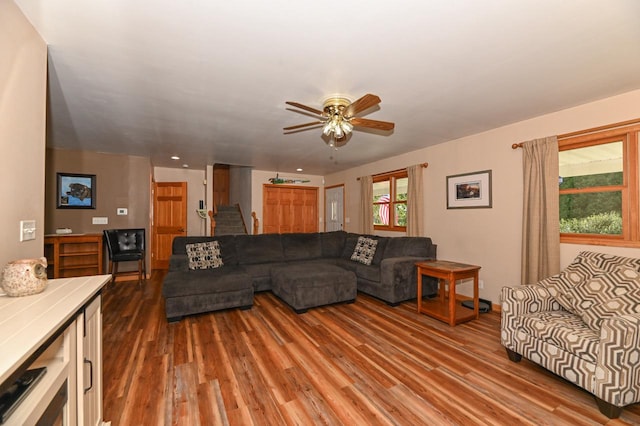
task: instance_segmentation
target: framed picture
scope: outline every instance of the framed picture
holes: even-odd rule
[[[57,208],[80,209],[96,209],[96,176],[87,174],[57,173],[57,191],[56,195],[57,203]]]
[[[447,176],[447,209],[474,208],[492,208],[491,170],[486,170],[478,172]]]

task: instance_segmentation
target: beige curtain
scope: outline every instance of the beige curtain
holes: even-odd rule
[[[364,176],[360,177],[361,195],[361,232],[365,234],[372,234],[374,230],[373,217],[373,199],[372,176]]]
[[[418,164],[407,168],[408,178],[407,211],[407,217],[406,236],[423,236],[423,208],[424,204],[423,195],[423,164]]]
[[[557,274],[560,270],[559,211],[559,185],[558,144],[556,136],[533,140],[522,144],[523,154],[523,174],[524,180],[523,203],[523,213],[521,275],[522,284],[531,284],[549,276]]]

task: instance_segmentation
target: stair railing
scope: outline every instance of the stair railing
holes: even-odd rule
[[[248,232],[247,228],[241,208],[239,204],[236,204],[236,206],[240,214],[240,218],[241,217],[244,230],[245,234],[248,234]]]
[[[210,218],[210,236],[214,236],[215,234],[216,221],[215,221],[214,217],[217,213],[217,208],[215,204],[213,206],[213,211],[211,210],[207,211]]]
[[[259,220],[255,211],[251,213],[251,215],[253,219],[253,234],[256,235],[258,234],[259,230]]]

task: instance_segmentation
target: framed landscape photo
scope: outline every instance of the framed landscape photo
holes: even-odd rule
[[[478,172],[447,176],[447,209],[476,208],[492,208],[491,170],[486,170]]]
[[[57,177],[56,202],[57,208],[78,209],[96,209],[96,176],[87,174],[57,173]]]

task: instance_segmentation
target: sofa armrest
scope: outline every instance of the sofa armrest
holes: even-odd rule
[[[629,314],[603,320],[601,329],[597,363],[595,372],[593,393],[599,398],[616,406],[621,407],[635,403],[640,402],[640,314]]]
[[[421,261],[434,260],[422,257],[404,256],[406,257],[394,257],[383,259],[380,265],[380,281],[382,286],[392,286],[398,289],[397,293],[400,300],[407,300],[416,298],[417,294],[417,286],[416,263]]]
[[[515,349],[514,338],[514,334],[517,328],[517,318],[521,315],[537,312],[554,311],[562,310],[562,307],[552,297],[545,287],[534,284],[532,285],[523,285],[503,287],[501,291],[501,341],[502,345],[509,349]]]
[[[537,312],[562,310],[561,306],[556,302],[546,288],[535,284],[533,285],[523,285],[503,287],[501,292],[502,312],[506,310],[517,316],[518,315]]]

